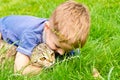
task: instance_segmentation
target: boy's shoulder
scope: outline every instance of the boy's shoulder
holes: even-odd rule
[[[9,15],[11,16],[7,16],[0,19],[0,24],[2,27],[3,25],[5,29],[6,27],[11,29],[16,27],[19,28],[20,26],[21,29],[30,28],[40,25],[47,21],[47,19],[45,18],[41,18],[33,16],[23,15]]]
[[[23,15],[8,15],[10,16],[6,16],[1,19],[5,21],[6,20],[7,21],[11,20],[11,21],[15,20],[20,21],[18,20],[24,21],[22,20],[27,21],[32,21],[43,20],[47,20],[47,18],[40,18],[35,16]]]

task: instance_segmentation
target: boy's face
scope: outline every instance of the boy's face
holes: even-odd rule
[[[61,55],[62,55],[66,52],[72,50],[72,49],[71,45],[68,44],[64,42],[60,42],[60,41],[56,36],[51,30],[50,28],[47,28],[46,29],[46,25],[44,30],[45,32],[45,40],[47,45],[53,50]],[[48,27],[48,24],[47,26]]]
[[[66,52],[70,50],[71,50],[71,46],[66,43],[63,43],[62,41],[62,43],[55,41],[58,40],[53,37],[50,37],[48,41],[47,40],[47,45],[53,50],[61,55],[62,55]]]

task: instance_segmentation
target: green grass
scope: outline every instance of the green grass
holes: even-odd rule
[[[90,11],[91,17],[91,26],[90,35],[85,46],[81,50],[81,52],[78,59],[78,57],[68,60],[64,61],[61,63],[57,64],[54,66],[52,68],[43,70],[43,72],[37,75],[33,76],[27,76],[15,75],[13,71],[13,61],[11,62],[7,61],[5,65],[0,65],[0,80],[94,80],[92,73],[92,70],[94,67],[97,68],[103,78],[103,80],[120,80],[120,1],[118,0],[76,0],[86,5],[87,5]],[[0,17],[1,17],[14,14],[18,15],[31,15],[40,17],[44,17],[49,18],[50,15],[55,8],[56,6],[65,1],[65,0],[18,0],[0,0]]]

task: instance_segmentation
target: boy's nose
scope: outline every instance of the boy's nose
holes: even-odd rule
[[[58,49],[55,51],[61,55],[62,55],[66,52],[62,49]]]

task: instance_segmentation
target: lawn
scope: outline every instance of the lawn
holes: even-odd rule
[[[43,70],[40,74],[33,76],[23,76],[18,74],[14,74],[13,69],[13,61],[9,61],[4,64],[6,65],[0,65],[0,80],[94,80],[93,73],[92,75],[93,68],[96,68],[99,72],[101,76],[101,78],[97,79],[96,80],[120,80],[120,1],[118,0],[77,0],[75,1],[80,2],[88,6],[89,10],[90,10],[91,20],[91,27],[89,36],[87,42],[84,47],[80,49],[80,53],[77,57],[75,56],[69,59],[65,58],[60,64],[58,60],[57,63],[52,67],[48,69]],[[29,15],[46,18],[50,18],[49,17],[56,6],[65,1],[66,0],[0,0],[0,17],[6,16],[9,15]]]

